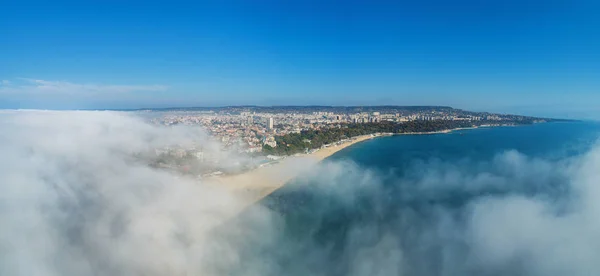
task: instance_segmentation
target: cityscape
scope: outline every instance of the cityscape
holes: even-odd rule
[[[289,142],[284,142],[287,136],[304,133],[324,133],[328,131],[368,126],[371,130],[360,134],[378,135],[384,132],[407,132],[405,131],[379,131],[385,127],[403,126],[409,124],[418,128],[410,132],[429,132],[450,130],[456,128],[529,124],[549,121],[553,119],[484,112],[474,112],[439,106],[320,107],[289,106],[285,107],[247,107],[196,108],[152,109],[135,111],[149,114],[151,123],[167,127],[178,126],[197,126],[203,128],[221,147],[220,152],[226,151],[249,157],[234,166],[228,163],[226,168],[220,165],[218,153],[199,147],[183,147],[179,145],[155,150],[156,159],[152,162],[157,166],[168,169],[202,176],[243,171],[274,162],[292,153],[311,153],[341,140],[353,138],[343,134],[337,138],[330,138],[327,142],[319,141],[318,147],[309,139],[303,138],[301,147],[307,148],[289,152]],[[440,126],[420,130],[418,126],[435,123]],[[194,170],[195,166],[203,170]]]
[[[356,107],[352,108],[326,107],[229,107],[197,110],[191,109],[175,109],[166,111],[146,110],[146,112],[157,112],[161,114],[157,117],[152,119],[152,123],[166,126],[181,125],[196,125],[204,128],[222,143],[225,148],[234,148],[241,152],[252,153],[261,152],[264,145],[277,147],[274,137],[309,130],[319,130],[344,127],[349,124],[356,124],[386,122],[401,123],[415,121],[447,121],[486,122],[493,124],[514,123],[531,119],[535,122],[542,122],[548,119],[506,114],[497,114],[485,112],[473,112],[447,107],[428,106],[424,107],[394,107],[386,106],[384,107]]]

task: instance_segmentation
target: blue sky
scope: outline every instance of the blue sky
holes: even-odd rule
[[[111,1],[40,2],[18,1],[4,3],[0,11],[0,108],[30,108],[59,109],[237,105],[244,104],[267,105],[313,104],[332,105],[448,105],[466,109],[581,118],[600,118],[600,22],[598,1],[504,0],[340,1],[282,0],[224,1],[155,2]]]

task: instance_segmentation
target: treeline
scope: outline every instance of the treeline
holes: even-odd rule
[[[263,145],[263,153],[273,155],[290,155],[304,152],[311,149],[317,149],[324,145],[334,143],[341,140],[358,136],[377,133],[422,133],[440,131],[461,128],[465,128],[483,125],[530,124],[535,120],[521,119],[513,121],[454,121],[446,120],[420,121],[412,121],[399,123],[393,122],[383,122],[355,124],[347,124],[337,127],[320,130],[306,130],[299,133],[292,133],[274,137],[278,147],[274,148],[268,145]]]

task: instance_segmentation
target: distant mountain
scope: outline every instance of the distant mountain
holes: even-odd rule
[[[239,114],[243,112],[270,113],[286,113],[309,114],[315,112],[330,112],[336,114],[347,114],[380,112],[382,114],[399,114],[404,116],[418,114],[428,114],[433,116],[437,114],[450,114],[460,116],[472,116],[485,117],[495,115],[510,119],[520,120],[527,119],[532,119],[548,121],[577,121],[575,120],[557,119],[497,113],[468,111],[447,106],[403,106],[389,105],[367,106],[331,106],[319,105],[297,106],[292,105],[272,106],[241,105],[239,106],[202,107],[181,107],[159,108],[123,109],[117,111],[132,111],[163,112],[210,112],[232,114]]]
[[[161,108],[149,108],[135,109],[135,111],[147,110],[150,111],[207,111],[211,110],[216,112],[223,111],[236,111],[275,112],[297,112],[301,113],[318,112],[334,112],[345,113],[368,112],[402,112],[400,111],[416,112],[423,111],[421,112],[434,111],[447,111],[454,110],[454,108],[446,106],[394,106],[390,105],[376,106],[322,106],[318,105],[300,106],[260,106],[248,105],[246,106],[233,106],[211,107],[183,107]]]

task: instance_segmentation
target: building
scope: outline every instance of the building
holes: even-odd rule
[[[274,128],[274,120],[271,116],[268,120],[268,122],[267,126],[268,130],[273,130]]]
[[[268,136],[270,137],[265,137],[263,143],[265,144],[263,145],[268,145],[274,148],[278,145],[277,144],[273,136]]]

